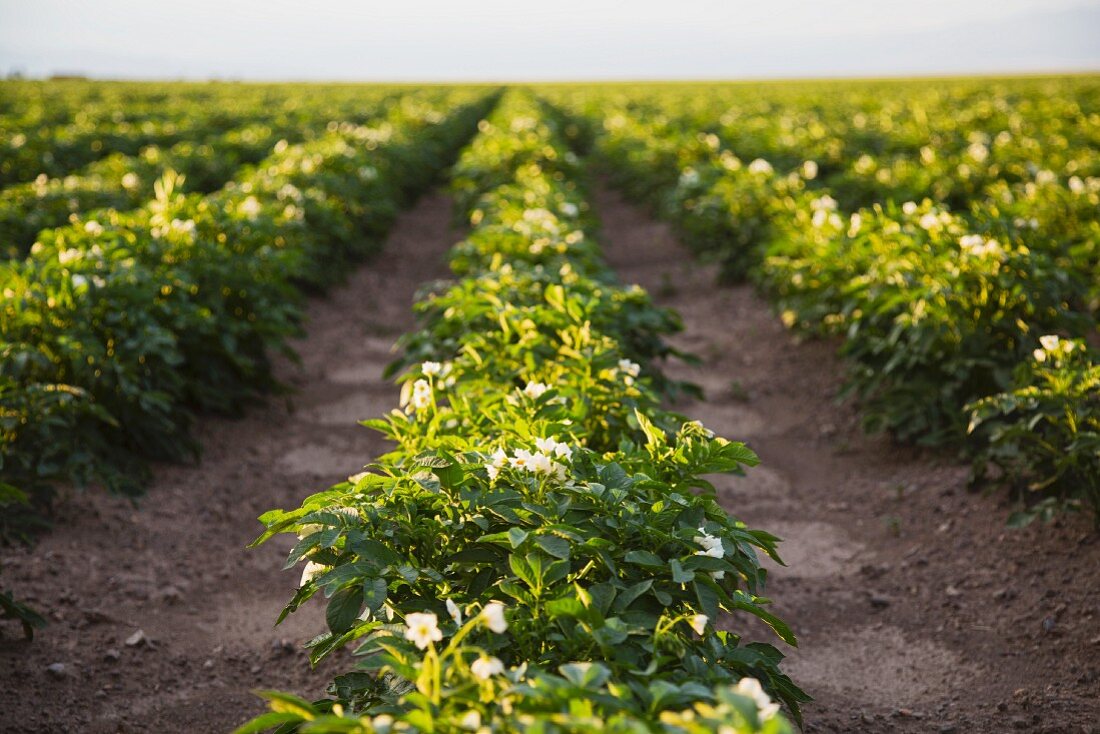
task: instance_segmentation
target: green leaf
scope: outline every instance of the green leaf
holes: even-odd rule
[[[529,532],[518,527],[511,527],[508,532],[508,538],[513,548],[518,548],[527,539]]]
[[[330,601],[326,610],[326,621],[330,630],[334,633],[338,634],[348,631],[355,623],[360,613],[363,597],[362,590],[357,587],[347,587],[335,593]]]
[[[609,669],[600,663],[590,662],[579,662],[562,665],[558,669],[563,677],[577,687],[589,689],[595,689],[600,687],[609,680],[611,674]]]
[[[372,614],[377,612],[386,601],[388,588],[385,580],[381,578],[371,578],[364,581],[364,593],[363,597],[366,607],[370,610]]]
[[[567,560],[570,556],[570,545],[568,541],[561,537],[546,535],[539,535],[534,538],[535,543],[547,553],[557,558]]]
[[[628,551],[624,556],[624,560],[629,563],[654,568],[662,568],[666,565],[666,561],[652,552],[641,550]]]
[[[679,560],[673,559],[669,563],[672,573],[673,581],[677,583],[688,583],[695,579],[695,573],[692,571],[688,571],[684,570]]]

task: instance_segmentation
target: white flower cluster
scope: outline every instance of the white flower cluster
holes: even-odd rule
[[[755,678],[747,677],[741,679],[735,688],[735,692],[753,700],[756,704],[760,721],[765,721],[774,717],[779,710],[779,705],[773,701],[763,689],[759,681]]]
[[[453,368],[453,362],[442,362],[426,361],[421,364],[421,372],[426,377],[432,378],[437,386],[450,388],[455,384],[455,378],[452,374]]]
[[[441,641],[443,636],[438,623],[438,617],[432,612],[409,613],[405,618],[406,627],[405,638],[411,641],[420,649],[427,649],[432,643]],[[491,631],[497,634],[502,634],[509,628],[504,613],[505,609],[503,603],[494,601],[486,604],[478,618]],[[484,679],[503,671],[503,666],[499,660],[482,656],[485,661],[477,671],[471,665],[471,669],[477,677]],[[447,600],[448,611],[455,620],[461,626],[461,612],[452,600]]]
[[[976,234],[962,236],[959,240],[960,247],[965,254],[975,257],[1002,257],[1004,253],[1003,249],[997,241],[991,238],[988,239]]]
[[[700,534],[694,537],[692,541],[701,546],[704,550],[696,551],[695,555],[705,556],[720,559],[724,558],[725,553],[721,538],[710,535],[702,526],[698,529]],[[720,570],[711,572],[711,576],[715,581],[724,579],[724,571]]]
[[[1037,363],[1044,363],[1049,359],[1056,360],[1073,352],[1077,346],[1074,341],[1062,339],[1056,335],[1045,335],[1040,337],[1040,348],[1033,350],[1033,357]]]
[[[175,218],[166,226],[159,226],[153,227],[150,231],[154,238],[161,238],[170,234],[188,241],[194,241],[196,227],[196,223],[191,219],[183,220]]]
[[[527,236],[531,236],[541,233],[556,235],[561,232],[560,221],[554,213],[545,208],[525,209],[522,219],[513,225],[514,230]]]
[[[73,248],[58,251],[58,260],[61,265],[67,265],[83,258],[83,253],[80,249]]]
[[[247,196],[238,206],[238,211],[248,219],[252,221],[256,220],[262,210],[262,206],[255,196]]]
[[[622,374],[623,383],[628,386],[632,386],[639,375],[641,370],[640,365],[628,359],[619,359],[616,369],[611,370],[612,376]]]
[[[533,400],[537,400],[541,396],[550,389],[549,385],[535,381],[529,381],[522,391],[524,395]]]
[[[419,411],[428,408],[432,402],[433,393],[431,385],[427,380],[421,379],[414,381],[410,403],[410,407],[414,410]]]
[[[922,215],[918,221],[918,225],[923,229],[930,232],[934,230],[938,230],[951,223],[952,217],[950,213],[943,211],[938,212],[933,210]]]
[[[503,468],[509,467],[538,475],[555,477],[558,481],[564,481],[567,475],[567,467],[556,459],[568,461],[572,458],[572,449],[567,445],[552,438],[537,438],[535,452],[524,449],[516,449],[511,457],[501,449],[497,449],[491,456],[491,460],[485,465],[491,480],[495,480]]]
[[[700,527],[698,531],[702,534],[694,537],[693,541],[702,547],[705,550],[696,551],[695,555],[701,555],[716,558],[724,558],[724,550],[721,538],[708,534],[704,528]]]
[[[975,142],[968,146],[967,151],[967,155],[976,162],[981,163],[987,159],[989,155],[989,148],[984,144],[980,142]]]
[[[691,187],[697,185],[700,179],[697,171],[692,168],[687,168],[682,171],[679,180],[679,185],[682,187]]]
[[[771,164],[767,161],[758,157],[748,164],[748,171],[753,174],[771,174],[774,170]]]

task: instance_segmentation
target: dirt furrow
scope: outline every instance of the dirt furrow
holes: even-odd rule
[[[674,342],[703,358],[699,367],[674,366],[669,372],[702,385],[708,400],[675,406],[725,436],[750,443],[764,462],[744,478],[722,478],[719,486],[724,506],[747,523],[786,538],[780,549],[789,567],[774,567],[768,590],[778,613],[794,626],[802,644],[788,659],[789,674],[817,700],[805,707],[807,732],[1089,732],[1100,723],[1100,539],[1087,523],[1076,517],[1020,530],[1006,529],[1007,506],[1001,497],[976,494],[966,489],[967,470],[947,453],[921,452],[861,433],[857,410],[835,400],[844,373],[833,343],[795,340],[750,286],[717,288],[714,269],[698,265],[668,229],[602,186],[595,198],[606,256],[627,283],[636,282],[682,314],[687,328]],[[752,637],[766,641],[769,632],[752,626]],[[742,632],[744,621],[728,622]]]
[[[295,571],[279,572],[290,542],[274,541],[256,551],[244,548],[262,529],[255,517],[269,508],[296,506],[305,495],[339,481],[385,450],[381,440],[355,422],[390,410],[397,402],[397,388],[380,377],[396,337],[412,327],[412,297],[424,280],[447,275],[444,255],[451,242],[451,203],[445,196],[434,193],[400,217],[383,253],[352,274],[345,285],[309,305],[306,337],[296,344],[302,364],[279,363],[279,378],[296,388],[292,396],[271,399],[236,421],[203,419],[198,433],[205,451],[200,466],[161,466],[147,495],[136,504],[95,491],[71,497],[35,550],[4,549],[4,581],[30,604],[50,612],[50,625],[31,643],[15,642],[16,626],[5,624],[0,645],[0,730],[25,732],[228,731],[262,707],[249,690],[268,686],[315,696],[328,676],[311,674],[300,643],[324,628],[322,605],[313,605],[274,629],[275,617],[298,583]]]

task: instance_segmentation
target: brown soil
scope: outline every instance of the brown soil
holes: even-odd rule
[[[687,329],[675,342],[704,358],[700,368],[672,367],[673,373],[704,385],[710,399],[677,406],[727,437],[748,441],[765,462],[744,478],[721,478],[721,499],[741,519],[789,539],[782,546],[789,568],[775,567],[769,590],[777,612],[793,624],[803,645],[787,660],[791,676],[818,700],[805,707],[807,732],[1090,732],[1100,720],[1100,538],[1079,518],[1013,532],[1003,526],[1008,509],[1000,499],[967,493],[964,466],[861,435],[856,411],[833,400],[843,370],[829,343],[796,343],[749,287],[717,289],[711,269],[694,264],[667,229],[605,189],[596,196],[608,258],[627,282],[638,282],[683,314]],[[4,551],[4,580],[24,599],[50,612],[51,624],[32,644],[14,641],[18,628],[5,623],[0,644],[0,730],[26,732],[227,731],[263,708],[249,690],[262,686],[317,696],[327,675],[311,673],[299,643],[324,627],[319,604],[273,628],[274,617],[296,587],[297,571],[279,572],[289,543],[276,540],[255,551],[244,547],[260,530],[254,518],[267,508],[296,506],[303,496],[360,469],[384,444],[353,421],[377,415],[396,404],[396,388],[379,378],[395,337],[411,326],[410,304],[418,284],[445,273],[442,256],[450,241],[448,200],[432,195],[400,219],[385,254],[354,275],[347,285],[310,307],[309,337],[298,344],[303,365],[281,364],[280,375],[298,389],[290,401],[272,400],[238,421],[203,421],[204,460],[199,467],[163,467],[148,495],[137,506],[95,492],[73,496],[37,548]],[[750,626],[749,635],[766,640],[766,630]],[[125,644],[140,629],[146,642]]]
[[[667,228],[607,190],[599,190],[594,203],[603,223],[603,244],[607,258],[627,283],[637,282],[682,315],[687,329],[673,341],[704,359],[699,367],[672,367],[669,372],[704,386],[708,400],[676,406],[720,434],[747,443],[759,453],[763,466],[717,482],[724,506],[745,522],[787,539],[779,548],[789,567],[773,565],[768,590],[776,612],[793,626],[802,646],[785,661],[790,676],[817,700],[805,706],[806,732],[1100,732],[1100,537],[1082,517],[1018,530],[1005,528],[1009,505],[999,495],[985,496],[966,491],[967,469],[945,456],[903,448],[861,432],[857,410],[834,399],[844,372],[833,343],[796,341],[750,286],[715,287],[715,270],[694,263]],[[766,641],[769,631],[730,616],[727,627]]]
[[[48,613],[50,624],[31,644],[16,640],[18,626],[4,622],[0,642],[0,732],[227,732],[264,708],[251,689],[275,688],[318,697],[328,676],[311,672],[300,644],[324,629],[323,605],[310,605],[275,629],[274,619],[295,590],[301,570],[280,572],[291,542],[279,538],[256,550],[244,548],[263,528],[254,518],[271,507],[296,507],[303,497],[354,473],[384,449],[382,439],[354,422],[379,415],[397,404],[397,388],[380,377],[396,337],[411,328],[413,295],[424,280],[446,275],[444,254],[451,242],[451,206],[446,197],[433,194],[400,218],[383,254],[352,275],[347,284],[309,306],[308,337],[295,344],[303,364],[280,363],[278,375],[297,390],[289,400],[273,399],[237,421],[203,420],[199,429],[204,451],[201,466],[161,466],[147,495],[137,505],[97,492],[75,495],[64,504],[55,526],[33,549],[4,549],[3,580],[21,599]],[[128,646],[127,640],[141,629],[147,642]],[[48,670],[55,662],[65,667],[59,675]]]

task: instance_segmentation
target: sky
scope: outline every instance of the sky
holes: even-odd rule
[[[1100,70],[1100,0],[630,0],[613,2],[606,0],[404,0],[382,3],[365,0],[174,0],[0,0],[0,75],[16,72],[37,77],[66,72],[106,78],[301,80],[488,80],[721,79],[844,76],[879,76]]]

